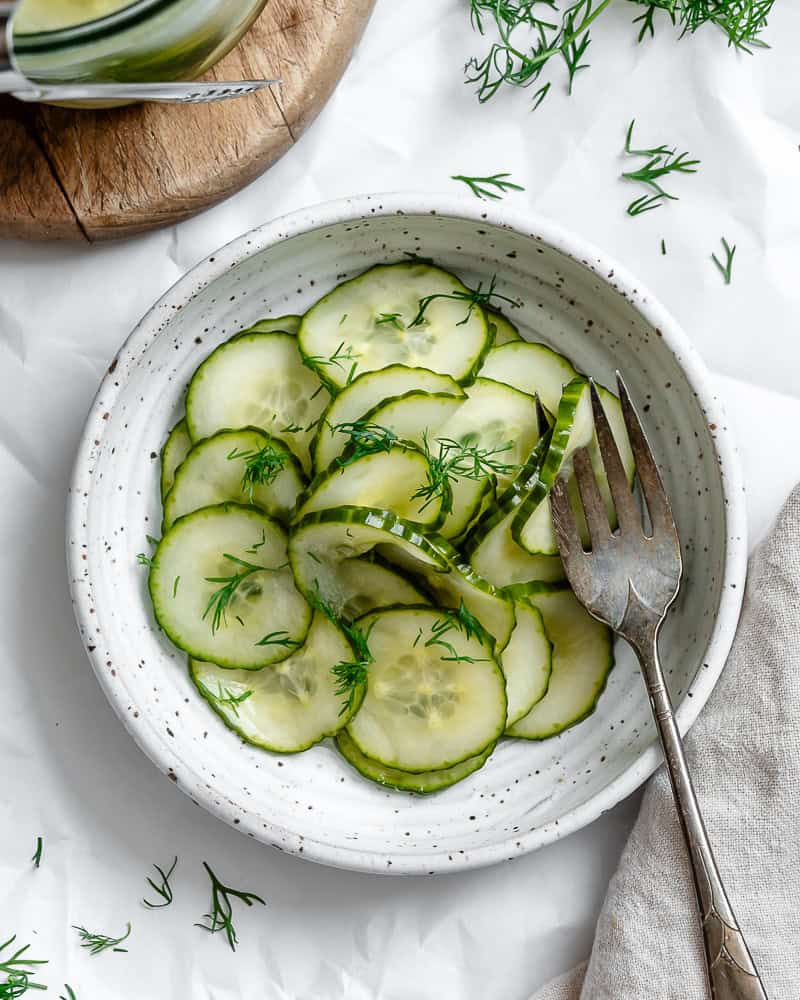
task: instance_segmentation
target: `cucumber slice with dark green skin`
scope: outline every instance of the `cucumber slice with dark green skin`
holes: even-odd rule
[[[399,790],[427,794],[442,790],[464,779],[482,767],[486,762],[494,749],[493,743],[480,754],[463,761],[450,768],[418,773],[412,773],[385,766],[363,755],[345,729],[336,735],[336,746],[344,758],[364,777],[378,784]]]
[[[303,316],[293,314],[288,314],[280,317],[262,319],[258,321],[245,331],[242,331],[238,336],[248,333],[260,333],[283,332],[296,337]]]
[[[442,520],[442,499],[440,495],[428,501],[417,495],[429,482],[429,462],[419,449],[397,445],[388,450],[365,455],[339,467],[337,458],[328,471],[316,476],[299,501],[294,518],[295,523],[311,512],[347,505],[388,509],[401,516],[434,529]]]
[[[612,635],[610,629],[590,616],[578,602],[570,589],[525,588],[528,599],[541,612],[547,634],[553,645],[551,678],[547,692],[528,714],[509,727],[508,734],[522,739],[542,740],[557,734],[578,723],[593,712],[614,663]]]
[[[188,454],[192,446],[192,441],[187,428],[185,419],[181,419],[170,431],[161,453],[161,466],[160,487],[162,502],[171,489],[174,481],[176,471]]]
[[[579,374],[566,358],[544,344],[521,341],[507,343],[492,349],[487,356],[480,373],[482,377],[491,378],[515,388],[532,396],[537,396],[548,411],[556,412],[564,387]]]
[[[419,605],[429,603],[426,594],[400,573],[376,560],[365,558],[346,559],[337,564],[337,580],[342,595],[341,618],[352,621],[376,609],[404,605]]]
[[[533,555],[555,555],[559,551],[547,495],[559,473],[571,476],[571,456],[578,447],[587,447],[597,483],[607,511],[612,529],[616,526],[616,514],[594,428],[588,385],[581,386],[581,380],[574,380],[564,391],[551,446],[537,489],[531,491],[512,523],[512,535],[515,541]],[[632,485],[635,472],[635,466],[619,401],[611,392],[601,386],[596,387],[617,444],[623,464]],[[575,510],[581,511],[575,482],[570,477],[569,490],[575,502]],[[581,512],[579,514],[584,543],[588,543],[588,535]]]
[[[520,335],[515,325],[508,320],[502,313],[492,309],[485,309],[489,323],[494,326],[495,331],[493,347],[498,347],[510,342],[521,342],[523,339]]]
[[[207,507],[178,519],[162,538],[153,557],[149,575],[149,588],[156,620],[173,643],[197,659],[210,661],[224,667],[254,670],[284,658],[303,641],[310,623],[311,609],[295,587],[287,556],[287,536],[282,526],[256,508],[230,504]],[[226,604],[221,601],[226,586],[230,597]]]
[[[541,613],[529,600],[521,599],[515,602],[516,626],[502,655],[501,665],[506,681],[507,705],[507,727],[511,726],[528,713],[547,694],[552,668],[552,645],[547,635]]]
[[[279,662],[257,670],[234,670],[191,658],[189,662],[190,675],[199,692],[226,724],[247,742],[270,751],[285,753],[299,752],[340,731],[350,720],[360,704],[360,698],[355,699],[351,708],[342,714],[343,701],[333,667],[354,657],[353,651],[343,632],[322,614],[315,613],[304,643]]]
[[[462,401],[467,397],[462,389],[452,377],[421,368],[414,368],[397,364],[372,372],[367,372],[358,377],[331,400],[320,423],[312,445],[314,467],[317,472],[325,471],[343,450],[348,436],[334,429],[362,419],[366,421],[368,412],[387,402],[410,392],[442,393]]]
[[[477,755],[495,743],[505,726],[507,706],[504,679],[489,639],[462,624],[457,615],[435,608],[403,608],[374,612],[359,620],[358,626],[366,637],[372,658],[361,708],[348,725],[348,734],[361,753],[383,765],[415,773],[448,768]]]
[[[304,365],[295,338],[286,333],[250,333],[221,344],[197,369],[190,382],[186,402],[186,419],[190,435],[195,442],[215,434],[224,429],[254,427],[285,440],[300,460],[307,473],[311,467],[309,447],[319,419],[328,402],[329,396],[312,371]]]
[[[201,508],[228,501],[257,506],[283,523],[287,522],[305,485],[305,480],[298,460],[285,443],[256,429],[246,429],[239,431],[223,431],[196,444],[176,472],[174,484],[164,503],[164,531],[168,529],[178,518]],[[274,479],[249,485],[245,477],[247,458],[268,451],[274,458]]]
[[[419,579],[443,606],[457,609],[463,603],[495,640],[499,651],[507,644],[515,623],[513,603],[498,593],[492,585],[479,577],[446,540],[388,511],[375,508],[342,507],[309,514],[293,530],[289,545],[289,557],[297,585],[306,594],[313,595],[317,590],[337,614],[341,614],[344,598],[337,576],[337,564],[343,560],[363,555],[374,549],[391,564]]]
[[[337,286],[305,314],[298,333],[300,348],[307,361],[335,394],[357,375],[395,364],[423,367],[450,375],[459,382],[468,382],[476,374],[491,343],[490,331],[483,310],[469,301],[470,291],[453,274],[425,263],[411,262],[374,266],[362,274]],[[427,298],[428,304],[420,317],[421,305]]]
[[[550,446],[536,483],[520,506],[512,522],[511,530],[514,541],[532,555],[558,555],[558,545],[553,526],[549,498],[549,493],[556,478],[575,450],[588,445],[594,436],[589,383],[580,377],[573,380],[564,388],[558,409]]]

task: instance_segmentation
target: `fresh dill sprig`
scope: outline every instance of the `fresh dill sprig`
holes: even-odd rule
[[[228,460],[244,460],[244,467],[241,484],[242,491],[253,503],[255,487],[272,484],[283,470],[290,458],[285,448],[278,448],[270,438],[261,449],[255,450],[251,449],[243,451],[235,448],[226,456]]]
[[[31,859],[31,861],[37,869],[40,867],[43,851],[43,838],[39,835],[37,838],[35,851]]]
[[[368,642],[371,627],[366,633],[356,624],[344,621],[322,596],[319,585],[319,580],[314,580],[314,589],[306,594],[307,601],[312,608],[322,613],[330,621],[344,632],[354,652],[354,658],[349,661],[342,661],[330,668],[338,683],[335,694],[344,698],[339,714],[341,716],[351,712],[356,704],[363,688],[368,679],[369,667],[374,661]]]
[[[154,565],[154,559],[148,556],[143,552],[139,552],[136,557],[138,563],[143,566],[150,568]]]
[[[145,878],[150,887],[161,897],[162,902],[152,902],[146,899],[142,899],[143,904],[150,909],[158,908],[162,908],[171,904],[173,900],[173,893],[169,881],[178,863],[178,859],[176,855],[173,862],[167,873],[158,865],[154,863],[153,867],[157,871],[161,878],[161,883],[157,884],[149,877]]]
[[[543,74],[551,68],[551,61],[560,57],[566,68],[570,94],[577,72],[588,67],[584,59],[591,41],[589,29],[610,4],[610,0],[574,0],[561,7],[558,0],[470,0],[470,18],[474,30],[484,37],[490,31],[495,37],[483,58],[470,58],[465,67],[465,82],[475,85],[478,99],[483,104],[506,87],[523,88],[539,83],[532,102],[532,108],[538,107],[550,91],[552,80],[543,81]],[[680,29],[680,36],[692,34],[706,23],[714,24],[726,33],[730,45],[747,51],[765,45],[760,36],[766,25],[775,0],[630,0],[645,11],[633,21],[640,25],[638,36],[640,42],[649,34],[654,36],[654,17],[657,10],[663,11]]]
[[[28,990],[46,990],[45,986],[31,982],[30,976],[35,975],[37,966],[47,964],[47,960],[37,960],[25,957],[30,945],[20,947],[8,957],[3,958],[2,952],[13,944],[17,935],[13,935],[0,945],[0,975],[5,975],[7,981],[0,985],[0,999],[7,1000],[21,996]]]
[[[455,325],[459,326],[466,324],[470,318],[476,306],[491,306],[493,299],[502,301],[514,307],[519,307],[520,303],[515,300],[495,291],[496,283],[496,276],[492,276],[488,287],[485,291],[481,281],[476,289],[458,290],[448,293],[437,293],[426,296],[420,299],[417,314],[409,325],[411,327],[422,325],[427,310],[432,302],[441,299],[449,299],[468,303],[467,314]]]
[[[287,649],[294,647],[298,647],[302,645],[302,641],[289,638],[288,632],[283,629],[267,634],[254,645],[261,646],[267,646],[272,645],[281,646]],[[248,691],[248,696],[253,693]],[[245,700],[240,698],[239,701]]]
[[[66,992],[66,996],[62,995],[59,995],[59,1000],[77,1000],[76,995],[73,990],[69,984],[64,984],[64,988]]]
[[[346,385],[350,384],[354,377],[360,355],[355,353],[353,347],[342,341],[328,358],[320,356],[305,356],[302,363],[313,369],[329,366],[336,366],[343,372],[347,371]],[[345,366],[345,362],[350,363],[349,371]]]
[[[451,179],[467,184],[473,195],[482,200],[488,199],[495,200],[500,200],[506,192],[511,190],[524,191],[524,187],[509,180],[512,174],[505,172],[483,177],[471,177],[464,175],[452,175]]]
[[[732,276],[732,269],[734,256],[736,249],[736,244],[732,248],[724,237],[720,240],[725,253],[725,264],[721,262],[715,253],[712,253],[711,258],[721,274],[726,285],[730,285]]]
[[[236,566],[242,567],[239,571],[226,577],[205,578],[206,582],[213,583],[218,583],[222,585],[219,589],[213,592],[202,615],[203,620],[212,614],[211,629],[213,635],[221,627],[227,625],[226,613],[231,602],[243,582],[256,572],[278,572],[287,567],[288,562],[275,567],[267,567],[251,563],[228,553],[223,553],[222,558],[229,560]]]
[[[151,546],[156,547],[159,543],[159,539],[153,537],[148,534],[145,536],[147,541]]]
[[[632,119],[627,129],[624,151],[629,156],[645,157],[648,161],[636,170],[622,173],[623,179],[644,184],[652,190],[653,194],[643,194],[628,206],[627,213],[632,216],[636,216],[659,207],[666,200],[678,200],[677,196],[669,194],[659,183],[662,178],[672,173],[696,173],[701,161],[689,158],[688,152],[677,154],[675,149],[663,145],[647,149],[637,149],[632,147],[632,141],[635,119]]]
[[[513,449],[513,442],[489,448],[484,448],[445,438],[437,438],[438,454],[433,454],[427,439],[423,434],[423,451],[428,461],[427,482],[412,495],[412,500],[420,499],[424,501],[420,508],[421,512],[437,498],[441,498],[441,507],[444,514],[452,513],[453,505],[452,484],[461,478],[478,480],[492,474],[513,475],[519,468],[518,464],[504,462],[497,457]]]
[[[334,693],[344,699],[339,712],[339,717],[351,713],[356,705],[368,678],[370,665],[374,662],[368,643],[370,629],[365,633],[355,624],[349,624],[339,620],[337,623],[344,632],[354,651],[354,660],[340,662],[332,667],[332,672],[338,682]]]
[[[380,452],[389,452],[398,443],[398,437],[394,432],[384,426],[361,419],[353,422],[344,422],[330,427],[331,431],[348,435],[349,439],[342,454],[337,457],[336,462],[337,466],[342,469],[363,457]]]
[[[280,432],[286,434],[286,433],[291,434],[300,433],[304,431],[304,427],[298,424],[290,423],[282,428]]]
[[[238,719],[239,714],[238,706],[251,697],[255,692],[251,690],[247,690],[237,695],[227,687],[223,687],[221,681],[217,681],[217,693],[212,692],[205,684],[198,679],[197,683],[201,689],[202,693],[209,699],[221,705],[227,705]]]
[[[208,923],[199,922],[194,925],[213,933],[224,931],[231,950],[235,952],[238,939],[232,919],[233,914],[232,905],[232,900],[236,898],[250,907],[256,902],[266,906],[266,901],[254,893],[234,889],[223,884],[217,877],[208,864],[204,860],[203,865],[209,877],[211,884],[211,908],[209,913],[204,914],[204,918]]]
[[[440,655],[440,659],[444,662],[464,662],[469,663],[488,662],[488,658],[484,657],[477,658],[466,654],[459,654],[455,647],[445,636],[455,630],[462,632],[468,639],[474,636],[483,637],[485,633],[478,620],[467,611],[462,601],[457,612],[446,612],[442,618],[436,620],[431,626],[431,634],[424,644],[425,648],[438,647],[443,648],[448,655]]]
[[[375,321],[375,325],[390,325],[399,330],[404,330],[405,327],[402,321],[400,313],[380,313],[378,317]]]
[[[126,948],[118,946],[131,935],[131,923],[127,921],[125,934],[116,938],[111,937],[107,935],[90,932],[85,927],[72,925],[81,939],[81,947],[89,950],[91,955],[96,955],[108,950],[115,952],[127,952]]]

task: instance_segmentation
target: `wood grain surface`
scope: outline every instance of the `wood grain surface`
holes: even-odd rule
[[[210,79],[281,77],[283,85],[227,103],[172,106],[145,104],[103,111],[82,111],[22,104],[4,96],[0,104],[0,237],[96,241],[123,237],[179,221],[231,195],[263,172],[292,145],[321,109],[337,83],[366,24],[375,0],[269,0],[264,12],[238,46],[206,76]]]

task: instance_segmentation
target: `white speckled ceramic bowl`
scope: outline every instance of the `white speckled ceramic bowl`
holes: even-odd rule
[[[485,865],[522,854],[583,827],[637,788],[656,769],[660,756],[643,684],[628,650],[618,645],[618,662],[594,715],[546,743],[503,741],[484,768],[455,787],[427,798],[386,790],[361,779],[328,744],[295,756],[272,755],[248,746],[225,727],[189,685],[184,659],[156,629],[136,553],[145,547],[145,534],[159,534],[158,455],[167,430],[181,412],[185,385],[196,366],[221,340],[266,314],[301,313],[339,280],[409,252],[433,258],[471,283],[498,274],[498,290],[525,302],[513,316],[527,338],[545,341],[608,384],[619,366],[641,410],[670,492],[684,548],[685,582],[660,643],[681,729],[686,731],[704,705],[723,667],[738,618],[746,568],[745,518],[742,486],[733,445],[699,359],[671,317],[622,267],[550,222],[466,201],[419,195],[389,195],[344,200],[295,213],[241,237],[193,269],[145,316],[110,367],[93,404],[76,462],[68,510],[68,554],[75,613],[93,667],[116,712],[142,749],[186,794],[224,820],[263,842],[329,865],[389,873],[437,873]]]

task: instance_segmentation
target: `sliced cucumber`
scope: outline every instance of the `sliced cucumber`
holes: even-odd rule
[[[302,318],[302,316],[294,314],[290,314],[273,318],[265,318],[258,321],[245,331],[241,331],[237,336],[241,336],[248,333],[262,333],[283,332],[293,336],[297,334]]]
[[[344,448],[347,436],[333,428],[354,423],[377,406],[409,392],[444,393],[462,400],[466,397],[460,386],[451,377],[422,368],[414,368],[403,365],[392,365],[383,369],[361,375],[339,393],[330,403],[319,426],[312,447],[315,468],[317,472],[325,471]]]
[[[464,545],[464,550],[476,572],[497,587],[505,587],[512,584],[563,579],[563,566],[559,557],[531,556],[512,539],[511,528],[516,512],[538,482],[541,466],[548,452],[552,433],[548,431],[538,442],[517,476],[500,497],[496,506],[486,512],[469,534]]]
[[[558,407],[557,416],[549,449],[536,483],[517,512],[512,522],[511,531],[514,541],[532,555],[558,555],[558,545],[553,524],[548,494],[556,478],[575,450],[588,445],[594,436],[589,384],[585,379],[579,377],[571,381],[564,389]]]
[[[398,363],[413,366],[421,366],[450,375],[458,381],[466,381],[473,377],[490,345],[490,332],[483,310],[469,302],[470,291],[455,276],[436,267],[413,261],[387,265],[377,265],[359,276],[339,285],[305,314],[298,333],[300,349],[319,376],[334,392],[342,388],[356,375]]]
[[[497,346],[489,352],[480,372],[482,377],[490,378],[515,388],[532,396],[538,396],[544,407],[551,412],[555,412],[561,397],[563,386],[576,377],[577,372],[568,360],[544,344],[520,341]]]
[[[571,474],[571,456],[577,448],[586,446],[612,528],[616,526],[616,515],[594,428],[588,385],[581,386],[581,380],[574,380],[564,391],[550,453],[544,465],[538,490],[533,490],[512,523],[512,535],[517,543],[533,555],[554,555],[559,551],[547,495],[558,474]],[[602,386],[597,386],[602,406],[608,418],[629,482],[633,483],[635,466],[619,401],[614,395]],[[569,488],[579,515],[584,543],[589,541],[577,495],[577,486],[571,478]]]
[[[192,446],[192,441],[187,428],[185,419],[181,419],[170,431],[162,450],[161,457],[161,469],[160,486],[162,502],[172,487],[177,469],[187,456]]]
[[[508,729],[508,735],[533,740],[546,739],[578,723],[593,711],[606,683],[614,662],[612,636],[608,628],[590,616],[568,589],[559,590],[528,588],[527,597],[541,612],[547,634],[553,645],[551,678],[547,692],[531,711]]]
[[[414,390],[401,395],[381,402],[364,415],[364,421],[385,428],[395,434],[398,438],[416,445],[422,448],[426,442],[433,442],[441,429],[463,405],[467,395],[462,391],[458,394]]]
[[[186,404],[188,430],[194,442],[209,437],[221,430],[254,427],[286,440],[308,473],[311,466],[309,447],[319,419],[330,398],[312,371],[304,365],[297,348],[296,338],[284,333],[251,333],[227,342],[216,349],[196,370],[189,385]]]
[[[363,755],[345,729],[336,735],[336,746],[344,758],[365,777],[381,785],[404,791],[426,794],[442,790],[464,779],[483,766],[493,751],[495,744],[490,744],[482,753],[461,762],[450,768],[418,773],[412,773],[383,765]]]
[[[521,599],[515,602],[516,624],[510,639],[502,654],[501,664],[505,678],[508,704],[507,713],[507,727],[511,726],[528,713],[545,696],[549,684],[552,666],[552,646],[546,633],[542,616],[539,610],[528,601]]]
[[[487,318],[490,324],[494,326],[495,332],[493,346],[498,347],[511,342],[519,342],[523,339],[520,335],[515,325],[512,323],[501,313],[492,309],[486,309]]]
[[[282,522],[287,521],[306,482],[297,459],[283,442],[254,428],[240,431],[223,431],[196,444],[177,471],[173,487],[164,503],[164,531],[180,517],[198,509],[228,501],[255,505]],[[260,455],[269,460],[272,472],[262,474],[262,482],[246,476],[249,460],[258,460]],[[259,468],[266,470],[266,463],[262,462]]]
[[[299,752],[336,733],[347,724],[359,703],[355,700],[352,710],[340,715],[344,699],[337,692],[338,681],[331,670],[336,664],[352,660],[353,650],[341,630],[323,615],[316,613],[313,618],[305,642],[282,661],[258,670],[233,670],[192,658],[189,662],[190,675],[201,694],[227,725],[249,743],[271,751],[286,753]]]
[[[364,756],[390,767],[417,773],[448,768],[477,755],[496,742],[505,725],[507,707],[504,677],[493,655],[491,642],[463,626],[456,615],[432,608],[406,608],[374,612],[359,620],[359,627],[367,637],[372,660],[361,709],[348,725],[348,734]]]
[[[429,480],[429,465],[425,456],[416,448],[396,446],[390,450],[368,454],[340,467],[334,462],[329,471],[322,473],[314,479],[301,499],[294,517],[295,523],[311,512],[346,505],[383,508],[427,526],[435,526],[441,522],[442,497],[434,497],[429,500],[414,494],[426,487]]]
[[[485,525],[485,533],[476,539],[470,555],[470,562],[476,573],[497,587],[505,587],[513,584],[543,581],[558,581],[564,578],[563,564],[558,556],[537,556],[529,554],[516,543],[511,534],[511,525],[515,515],[513,510],[498,519],[496,523]]]
[[[538,436],[536,404],[534,398],[481,376],[467,388],[465,401],[445,419],[443,411],[438,414],[441,423],[434,422],[437,415],[433,397],[412,393],[377,407],[366,417],[372,422],[391,429],[400,437],[427,449],[433,460],[443,463],[458,453],[458,446],[485,454],[489,461],[513,471],[530,451]],[[504,486],[511,480],[513,472],[499,471],[475,477],[454,475],[449,478],[452,508],[440,530],[442,536],[451,539],[462,535],[480,510],[495,481]],[[465,452],[464,467],[471,465],[469,454]]]
[[[341,607],[341,617],[351,621],[375,609],[401,605],[418,605],[428,603],[426,595],[400,573],[376,560],[365,558],[346,559],[337,565],[337,580],[344,598]]]
[[[294,528],[289,545],[289,557],[298,587],[306,594],[313,595],[317,589],[337,614],[341,614],[346,596],[338,579],[337,566],[342,560],[360,556],[373,549],[390,563],[419,578],[444,607],[458,608],[462,602],[496,640],[497,650],[502,650],[511,635],[515,622],[513,603],[498,593],[492,585],[479,577],[446,540],[385,510],[374,508],[342,507],[309,514]]]
[[[177,520],[162,538],[155,553],[149,575],[149,589],[157,621],[174,644],[196,658],[228,667],[255,669],[287,657],[303,640],[310,624],[311,610],[295,586],[287,559],[287,538],[281,526],[258,509],[229,503],[198,510]],[[225,586],[230,599],[222,603]]]

